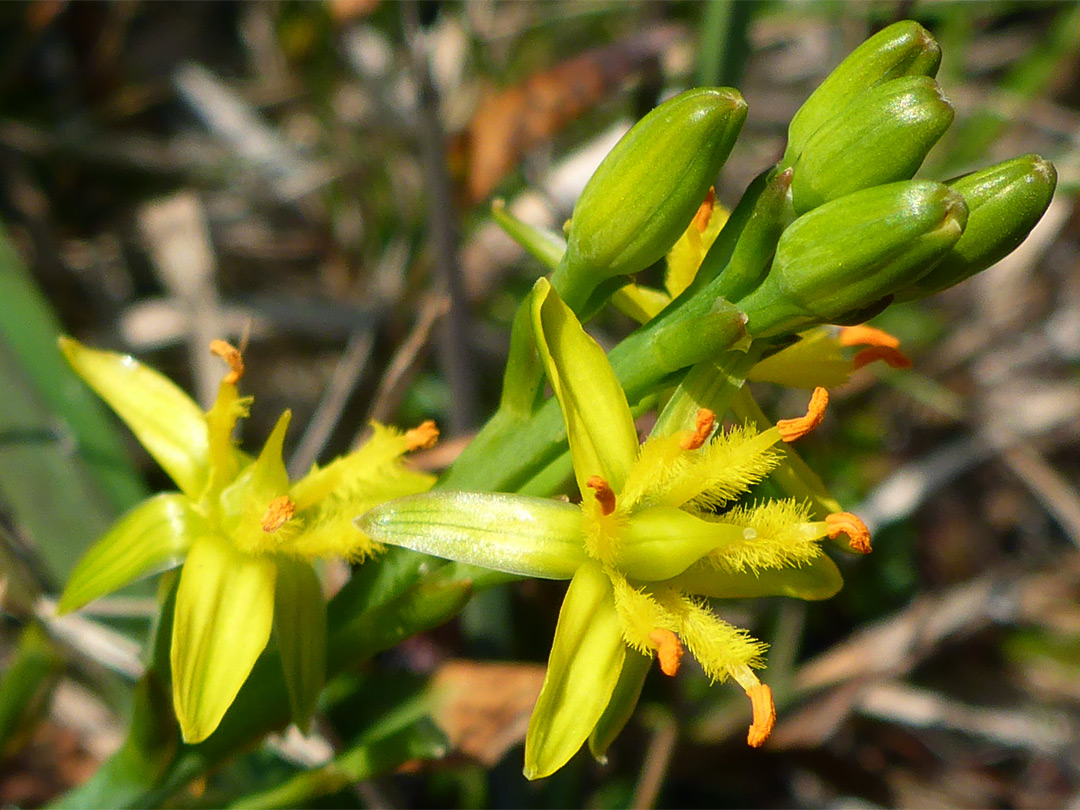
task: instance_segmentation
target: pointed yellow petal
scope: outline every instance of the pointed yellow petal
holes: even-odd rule
[[[208,440],[206,423],[201,408],[169,379],[127,355],[91,349],[70,338],[61,337],[59,346],[74,369],[116,413],[129,427],[141,443],[185,494],[197,499],[206,483],[208,473]]]
[[[601,476],[617,493],[621,489],[638,450],[637,435],[626,397],[602,349],[583,329],[572,311],[562,302],[546,280],[541,277],[532,292],[532,318],[537,347],[553,390],[563,410],[576,476],[584,498],[591,498],[586,482],[593,476]]]
[[[802,334],[797,342],[760,361],[752,368],[747,377],[751,381],[770,382],[786,386],[812,390],[817,387],[833,388],[845,383],[854,369],[853,363],[842,354],[840,340],[829,327],[819,327]]]
[[[643,324],[655,317],[659,312],[671,302],[671,297],[665,292],[653,288],[632,283],[626,285],[615,291],[610,298],[610,303],[618,310],[638,323]]]
[[[550,775],[563,766],[580,748],[594,728],[607,706],[620,675],[627,650],[614,604],[610,581],[597,564],[583,564],[572,580],[562,606],[543,686],[529,724],[526,739],[524,774],[530,780]]]
[[[148,499],[127,512],[85,554],[73,570],[58,605],[59,613],[69,612],[143,577],[166,570],[180,564],[194,539],[207,533],[209,529],[205,518],[195,511],[187,497],[177,493],[163,493]]]
[[[246,555],[234,549],[223,537],[207,536],[195,541],[183,568],[177,593],[171,653],[174,708],[186,742],[197,743],[208,737],[217,727],[268,641],[272,627],[276,566],[271,558]]]
[[[278,500],[285,508],[283,515],[287,520],[295,511],[295,505],[279,499],[288,491],[288,477],[282,457],[283,442],[292,414],[286,410],[281,416],[257,459],[242,470],[233,483],[222,492],[219,500],[222,512],[221,523],[224,532],[239,549],[251,553],[276,550],[286,539],[293,537],[298,524],[291,523],[282,530],[284,522],[278,522],[272,530],[267,523],[268,511]]]

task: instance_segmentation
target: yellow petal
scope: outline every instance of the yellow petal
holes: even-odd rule
[[[195,541],[183,568],[177,593],[171,652],[174,708],[186,743],[197,743],[207,738],[217,727],[268,641],[272,627],[276,566],[270,557],[246,555],[236,550],[223,537],[207,536]]]

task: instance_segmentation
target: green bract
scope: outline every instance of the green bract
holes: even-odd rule
[[[781,236],[772,267],[763,284],[738,303],[749,317],[748,328],[752,335],[760,337],[796,330],[812,324],[834,322],[847,313],[863,309],[924,276],[959,239],[968,218],[963,196],[942,184],[930,181],[905,181],[855,192],[823,205],[796,219]]]
[[[282,458],[282,446],[290,415],[285,412],[255,461],[234,448],[231,435],[239,418],[246,414],[252,400],[238,395],[239,363],[221,384],[214,406],[206,414],[168,379],[128,356],[90,349],[64,337],[60,345],[73,367],[118,414],[183,491],[154,496],[125,514],[75,567],[58,604],[62,612],[74,610],[137,579],[183,563],[176,599],[171,654],[174,705],[185,741],[200,742],[214,731],[274,631],[282,660],[294,720],[306,726],[322,686],[325,663],[326,623],[324,598],[311,559],[338,555],[358,560],[376,550],[370,539],[350,524],[353,513],[383,500],[427,489],[434,479],[402,468],[399,459],[406,450],[435,438],[433,424],[404,435],[376,424],[372,439],[354,452],[290,484]]]
[[[726,88],[702,88],[684,92],[657,107],[636,124],[603,160],[581,194],[573,211],[564,262],[551,281],[576,308],[599,282],[610,277],[636,273],[663,257],[683,232],[729,154],[745,120],[746,104],[737,90]]]
[[[1041,218],[1050,204],[1056,186],[1057,174],[1052,164],[1036,155],[1027,155],[1006,161],[948,182],[949,187],[963,195],[969,211],[967,225],[959,241],[929,273],[900,292],[897,297],[901,300],[925,296],[952,286],[989,267],[1010,253],[1024,240]]]
[[[788,147],[781,166],[791,166],[800,155],[806,142],[823,124],[857,96],[881,83],[904,76],[935,76],[941,60],[940,47],[931,34],[919,24],[912,21],[902,21],[889,26],[867,40],[857,48],[831,72],[795,114],[789,126]]]
[[[383,504],[357,519],[362,530],[378,541],[510,573],[571,580],[560,614],[544,684],[526,738],[525,773],[530,779],[546,776],[563,766],[588,738],[594,755],[600,756],[629,717],[652,656],[659,654],[664,670],[673,675],[684,643],[714,680],[735,679],[754,700],[755,720],[749,739],[755,746],[764,741],[772,722],[771,698],[751,669],[760,666],[764,645],[714,616],[694,594],[717,596],[784,594],[815,599],[830,596],[841,584],[835,565],[820,552],[818,541],[832,533],[827,523],[811,521],[804,507],[792,501],[771,501],[733,509],[730,504],[780,463],[774,447],[782,431],[738,428],[711,438],[712,414],[700,414],[694,428],[651,438],[640,446],[625,396],[605,355],[543,278],[531,294],[531,319],[539,354],[564,418],[582,505],[507,494],[437,492],[421,494]]]
[[[912,178],[931,148],[953,121],[953,111],[934,80],[923,76],[909,76],[885,82],[857,96],[822,125],[807,141],[795,165],[791,189],[795,212],[800,214],[849,193],[874,186]]]

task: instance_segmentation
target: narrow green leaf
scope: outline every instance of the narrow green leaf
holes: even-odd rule
[[[532,320],[537,347],[553,390],[563,411],[577,480],[584,497],[591,491],[585,485],[591,476],[600,475],[618,492],[638,451],[637,435],[626,397],[602,349],[584,330],[573,313],[560,299],[545,279],[539,279],[532,292]]]
[[[59,613],[75,610],[104,595],[117,590],[141,578],[169,569],[181,563],[194,539],[207,533],[209,529],[205,517],[195,510],[187,497],[178,493],[162,493],[146,500],[121,517],[102,538],[90,548],[73,570],[58,604]]]
[[[37,285],[4,228],[0,225],[0,327],[0,339],[11,358],[11,364],[21,372],[20,378],[7,374],[0,375],[0,389],[5,391],[5,409],[10,408],[9,395],[13,388],[23,388],[25,397],[31,388],[39,401],[38,416],[43,420],[62,421],[76,445],[78,461],[73,464],[69,446],[64,448],[76,476],[93,478],[107,498],[109,518],[131,507],[148,494],[140,476],[132,467],[122,437],[100,401],[78,379],[56,344],[56,337],[61,331],[59,322],[49,301]],[[9,487],[4,486],[9,508],[17,508]],[[72,546],[69,536],[65,538],[69,552]],[[35,540],[43,536],[35,532]]]
[[[319,580],[312,566],[305,561],[279,558],[275,591],[274,630],[289,692],[293,720],[305,733],[325,678],[327,632],[326,625],[326,606]]]
[[[720,570],[708,564],[696,566],[673,579],[670,584],[680,590],[704,596],[718,598],[750,598],[770,596],[786,596],[812,601],[829,599],[839,591],[843,583],[841,573],[833,561],[823,553],[807,565],[797,568],[768,569],[757,572]]]
[[[30,623],[22,632],[15,652],[0,680],[0,758],[30,737],[46,707],[53,688],[64,668],[63,657],[48,637],[36,623]]]
[[[230,805],[231,810],[267,810],[271,808],[291,808],[311,805],[313,800],[344,790],[354,784],[391,771],[409,761],[437,759],[446,755],[448,744],[445,735],[426,717],[407,726],[377,735],[364,735],[356,745],[351,746],[327,765],[301,773],[280,785],[243,798]]]
[[[92,774],[90,778],[49,805],[52,809],[69,808],[76,810],[91,808],[143,808],[157,805],[146,800],[146,791],[166,775],[180,748],[180,735],[169,703],[168,688],[161,673],[151,668],[134,687],[130,723],[124,744]]]
[[[272,627],[276,566],[272,558],[242,554],[222,537],[206,536],[194,541],[182,571],[177,597],[171,653],[174,706],[186,743],[201,742],[214,731],[267,643]]]
[[[204,414],[195,402],[169,379],[127,355],[88,348],[70,338],[60,337],[60,347],[74,369],[106,402],[128,426],[140,442],[186,495],[197,499],[205,485],[208,473],[208,435]]]
[[[666,506],[657,506],[644,509],[631,515],[618,546],[618,567],[628,578],[646,581],[666,580],[679,574],[708,553],[727,544],[740,542],[744,539],[742,527],[723,523],[706,521],[680,509]]]
[[[509,236],[536,258],[551,272],[557,268],[566,250],[566,241],[561,235],[540,227],[522,221],[508,210],[504,200],[495,199],[491,207],[493,219]]]
[[[563,766],[579,749],[593,730],[607,706],[620,676],[627,649],[616,610],[610,581],[595,562],[583,564],[572,580],[561,609],[543,686],[530,721],[526,737],[524,774],[530,780],[548,776]]]
[[[358,528],[376,541],[474,565],[514,574],[552,579],[569,579],[585,560],[581,509],[573,505],[555,500],[508,494],[436,491],[402,498],[380,505],[356,520]]]

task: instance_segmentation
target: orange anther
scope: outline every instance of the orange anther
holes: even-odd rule
[[[244,373],[244,365],[241,352],[226,341],[219,339],[215,339],[210,342],[209,348],[211,353],[223,359],[230,366],[230,371],[222,380],[229,384],[236,384]]]
[[[657,655],[662,673],[670,677],[674,677],[679,669],[684,650],[678,636],[672,631],[658,627],[649,633],[649,639],[656,645]]]
[[[715,425],[715,415],[713,411],[702,407],[697,413],[695,427],[692,431],[688,431],[678,445],[682,450],[695,450],[701,447],[709,437]]]
[[[769,737],[776,721],[776,712],[771,690],[769,686],[764,684],[759,684],[748,689],[747,694],[751,701],[753,712],[753,720],[748,732],[747,742],[752,747],[760,747]]]
[[[841,534],[847,534],[849,539],[849,547],[854,551],[865,554],[872,552],[870,533],[864,522],[853,513],[845,512],[831,514],[826,516],[825,521],[829,538],[835,539]]]
[[[709,225],[715,203],[716,196],[714,187],[710,187],[704,200],[699,207],[692,221],[693,225],[699,233],[704,233]]]
[[[871,346],[858,352],[853,359],[854,368],[858,369],[880,359],[892,368],[905,369],[911,367],[912,361],[902,352],[898,349],[884,346]]]
[[[813,390],[806,416],[790,419],[780,420],[777,424],[781,439],[785,442],[795,441],[813,430],[820,425],[823,420],[828,403],[828,392],[824,388],[819,386]]]
[[[602,514],[609,515],[613,513],[616,503],[615,494],[606,480],[599,475],[595,475],[586,481],[586,486],[595,490],[595,496],[601,508]]]
[[[885,331],[877,328],[865,325],[860,325],[841,328],[839,336],[840,345],[847,347],[860,346],[880,347],[898,349],[900,345],[899,339]]]
[[[295,506],[288,496],[283,495],[276,498],[271,501],[261,521],[261,526],[264,532],[271,533],[276,532],[285,522],[293,517],[295,510]]]
[[[440,434],[436,424],[433,420],[426,420],[416,427],[409,430],[405,433],[406,446],[409,451],[415,451],[421,449],[428,449],[434,446],[438,439]]]

